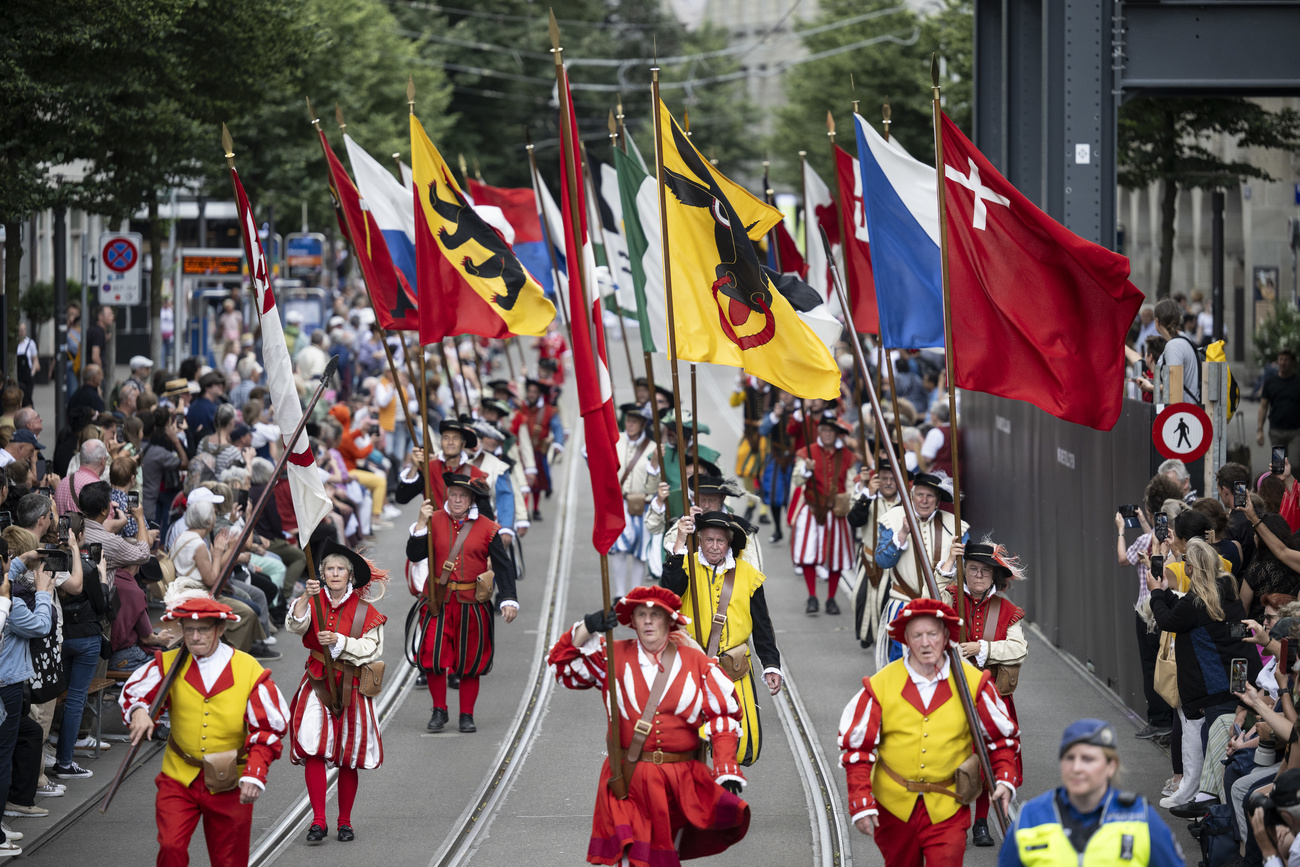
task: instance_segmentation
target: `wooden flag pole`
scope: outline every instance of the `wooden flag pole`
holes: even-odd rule
[[[940,234],[940,253],[945,337],[945,370],[950,414],[949,425],[950,451],[952,456],[953,506],[955,523],[954,540],[961,540],[961,513],[959,427],[956,396],[951,298],[948,259],[948,235],[946,221],[946,193],[945,166],[943,157],[941,92],[937,54],[932,54],[931,74],[932,78],[932,112],[934,131],[937,183],[938,218]],[[953,582],[953,591],[957,613],[963,624],[959,634],[965,630],[964,604],[964,556],[956,560],[956,576]]]
[[[608,785],[617,798],[627,798],[629,781],[623,775],[624,753],[620,731],[620,714],[618,708],[618,671],[615,656],[614,634],[612,629],[605,632],[605,642],[607,654],[608,724],[606,736],[610,774]],[[559,96],[561,157],[567,178],[569,200],[572,206],[578,203],[578,178],[583,166],[574,164],[573,144],[570,134],[574,121],[570,114],[567,76],[563,65],[558,26],[552,10],[549,17],[549,26],[557,85],[564,84]],[[590,322],[592,307],[587,298],[581,255],[578,261],[568,263],[569,279],[575,280],[583,306],[583,315],[588,319],[591,329],[597,326]],[[599,551],[601,565],[602,611],[610,611],[611,595],[608,562],[608,551]],[[581,232],[574,231],[577,241],[581,243]],[[574,219],[576,215],[570,214],[562,217]],[[582,224],[575,223],[573,230]],[[557,301],[559,295],[557,282]]]
[[[402,399],[403,415],[412,443],[415,442],[414,428],[408,414],[405,410],[406,400],[391,349],[386,338],[387,332],[380,326],[381,339],[398,399]],[[359,262],[352,236],[351,228],[343,214],[344,225],[349,225],[349,231],[345,239],[354,261]],[[370,286],[363,279],[366,289],[366,297],[375,316],[375,323],[380,323]],[[341,131],[346,132],[346,126],[340,106],[336,103],[335,118]],[[307,104],[312,124],[318,132],[322,129],[308,97]],[[341,202],[331,176],[330,189],[337,209],[342,213]],[[322,151],[325,152],[325,145],[322,139]],[[399,284],[398,291],[402,291]]]
[[[686,459],[682,421],[681,393],[677,360],[677,350],[671,267],[670,246],[666,209],[666,174],[664,162],[659,69],[656,65],[652,70],[652,109],[654,116],[656,173],[660,211],[662,257],[665,265],[665,283],[670,365],[674,403],[675,434],[683,512],[683,517],[690,515],[686,505]],[[688,536],[687,570],[692,603],[693,629],[697,643],[703,647],[705,643],[702,628],[695,577],[696,545],[695,534]],[[661,472],[667,471],[661,464]]]
[[[990,789],[996,785],[987,745],[981,735],[983,728],[979,720],[967,678],[962,675],[964,663],[958,649],[950,643],[947,652],[950,664],[951,680],[955,682],[969,728],[975,752],[979,759],[981,770]],[[901,500],[913,540],[919,540],[920,521],[911,498],[904,495]],[[921,574],[933,598],[940,598],[934,570],[927,558],[922,558],[923,568]],[[833,263],[831,269],[836,292],[845,315],[850,316],[849,302],[839,277],[838,269]],[[883,412],[874,388],[869,388],[869,394],[873,410],[878,426],[884,427]],[[999,802],[994,801],[996,819],[1005,838],[1008,826],[1008,821]],[[893,467],[901,466],[892,444],[885,443],[886,456]],[[829,241],[822,231],[822,241],[829,253]],[[861,354],[861,346],[855,344],[854,353]]]
[[[459,348],[454,337],[451,340],[451,344],[457,363],[457,369],[460,376],[463,394],[466,406],[466,413],[472,416],[473,412],[473,408],[468,387],[468,381],[465,375],[465,369],[459,352]],[[476,362],[470,369],[475,369],[477,374]]]

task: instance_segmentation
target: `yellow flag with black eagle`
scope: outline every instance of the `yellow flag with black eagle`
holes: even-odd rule
[[[694,146],[660,100],[667,236],[678,358],[740,367],[770,384],[802,398],[837,399],[840,395],[840,371],[824,341],[798,316],[795,308],[762,268],[753,245],[783,219],[783,215],[713,168]]]

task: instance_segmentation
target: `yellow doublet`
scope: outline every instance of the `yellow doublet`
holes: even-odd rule
[[[747,642],[754,628],[749,600],[765,580],[765,575],[744,559],[736,559],[735,564],[736,571],[731,598],[728,605],[726,622],[722,628],[719,652],[724,652]],[[737,761],[744,766],[750,766],[757,760],[761,749],[761,726],[751,663],[749,675],[734,684],[737,700],[743,711],[741,738],[737,748]],[[713,615],[717,611],[726,570],[721,568],[704,567],[697,558],[695,565],[695,584],[703,588],[707,583],[709,590],[708,596],[701,594],[700,614],[702,642],[707,645]],[[688,583],[681,610],[686,616],[694,616],[691,599],[694,587]],[[746,659],[748,663],[750,652],[746,649]],[[684,565],[689,575],[689,563]]]
[[[948,683],[954,694],[935,708],[941,693],[936,692],[928,712],[922,713],[902,696],[910,678],[902,660],[896,660],[871,677],[870,682],[882,712],[878,760],[872,774],[872,790],[878,804],[900,820],[907,821],[912,814],[917,796],[892,780],[880,766],[881,760],[904,779],[943,784],[952,777],[958,766],[972,754],[971,733],[950,672]],[[942,794],[922,793],[931,823],[936,824],[954,815],[961,806],[956,799]],[[963,671],[973,695],[977,695],[983,672],[963,662]]]
[[[170,692],[170,714],[171,738],[190,756],[200,760],[207,753],[216,753],[229,750],[243,750],[247,737],[245,714],[249,697],[263,669],[251,655],[235,652],[228,667],[233,677],[233,685],[207,697],[190,682],[190,677],[201,683],[192,657],[188,657]],[[163,773],[188,787],[202,770],[187,763],[170,747],[164,750]],[[174,662],[179,650],[163,653],[164,675]],[[212,689],[217,690],[226,682],[224,673]],[[240,757],[239,772],[243,773],[245,763]]]

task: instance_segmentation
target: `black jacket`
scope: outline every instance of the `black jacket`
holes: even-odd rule
[[[1232,659],[1246,659],[1248,680],[1252,685],[1262,666],[1255,646],[1230,635],[1230,627],[1245,618],[1245,612],[1232,587],[1230,577],[1219,578],[1220,603],[1224,611],[1224,619],[1215,621],[1197,597],[1191,592],[1180,598],[1171,590],[1156,590],[1151,593],[1151,607],[1154,618],[1160,629],[1176,633],[1175,648],[1178,688],[1184,714],[1190,719],[1201,719],[1205,708],[1236,701],[1237,697],[1229,691]]]
[[[753,625],[752,635],[756,652],[763,668],[780,668],[780,656],[765,599],[764,588],[760,586],[750,598],[750,612]],[[684,554],[669,555],[664,564],[660,585],[682,596],[688,588],[689,580],[684,563]],[[711,620],[702,613],[702,634],[707,642]]]
[[[516,588],[516,575],[513,561],[507,552],[499,532],[493,536],[489,546],[489,558],[494,575],[494,582],[497,593],[496,598],[497,605],[506,600],[517,601]],[[406,551],[407,559],[412,562],[418,562],[426,560],[428,556],[428,543],[426,534],[409,536]],[[426,580],[437,580],[437,574],[431,574]]]

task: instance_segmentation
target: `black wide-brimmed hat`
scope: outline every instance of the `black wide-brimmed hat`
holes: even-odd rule
[[[505,402],[493,399],[481,400],[481,408],[485,411],[490,409],[498,413],[503,417],[508,417],[512,411]]]
[[[918,486],[925,486],[934,490],[941,502],[950,503],[954,502],[951,478],[946,476],[932,473],[918,473],[912,480],[913,487]]]
[[[877,472],[884,471],[888,471],[894,474],[897,479],[898,474],[886,454],[881,453],[877,460],[876,468]],[[914,479],[917,474],[911,470],[906,470],[906,474],[909,480]]]
[[[671,405],[674,401],[674,397],[673,392],[670,388],[657,384],[656,384],[654,388],[655,393],[662,395],[668,400]]]
[[[372,578],[371,563],[359,553],[339,543],[333,537],[327,537],[323,544],[317,547],[316,571],[318,576],[322,575],[322,564],[329,555],[339,555],[348,560],[352,567],[352,584],[354,588],[359,589],[369,584]],[[320,578],[323,587],[323,578],[324,577]]]
[[[473,421],[468,415],[462,414],[458,417],[445,419],[439,425],[439,433],[456,432],[462,436],[465,446],[469,448],[477,448],[478,437],[473,428]]]
[[[552,386],[549,384],[534,378],[527,378],[525,382],[526,387],[531,386],[538,388],[542,395],[544,396],[550,393]]]
[[[442,476],[445,487],[449,490],[454,487],[462,488],[469,492],[476,498],[490,494],[481,478],[472,478],[467,474],[444,472]]]
[[[648,404],[639,404],[634,402],[630,402],[619,405],[619,412],[625,416],[636,416],[647,422],[653,418]]]
[[[727,530],[732,533],[731,548],[734,555],[738,555],[745,547],[748,537],[748,526],[734,515],[724,511],[703,512],[695,518],[696,535],[702,530],[709,527]]]
[[[744,493],[734,481],[718,475],[704,475],[702,467],[702,472],[698,480],[698,491],[700,495],[709,494],[715,494],[727,497],[738,497]],[[702,465],[706,462],[701,461]]]
[[[833,409],[827,409],[819,413],[816,420],[817,426],[829,426],[844,434],[852,434],[852,428],[849,423],[840,418]]]

